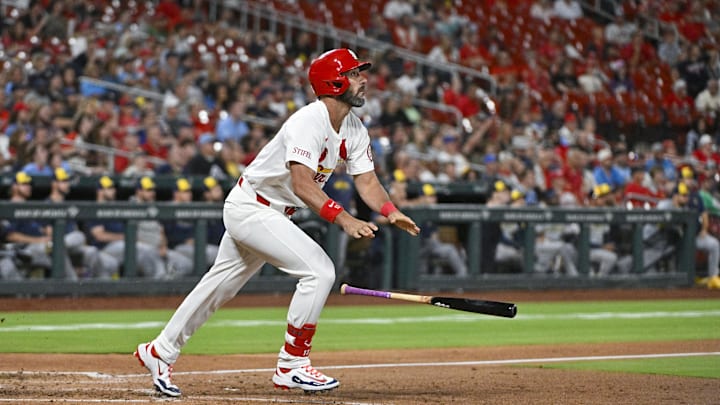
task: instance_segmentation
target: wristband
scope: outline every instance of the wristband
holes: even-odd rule
[[[319,215],[324,219],[331,223],[334,223],[337,216],[344,210],[342,206],[338,203],[332,199],[328,199],[323,205],[320,210]]]
[[[392,213],[399,210],[397,208],[391,201],[389,201],[382,205],[380,212],[383,216],[387,217]]]

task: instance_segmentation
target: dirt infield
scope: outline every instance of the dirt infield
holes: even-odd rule
[[[514,404],[537,403],[570,404],[609,404],[622,403],[645,404],[709,404],[718,402],[718,381],[713,379],[551,369],[544,366],[571,357],[667,354],[720,351],[720,340],[701,341],[615,344],[577,344],[464,348],[452,349],[335,352],[317,352],[312,355],[314,364],[342,382],[336,391],[320,395],[306,395],[297,391],[286,392],[273,389],[270,379],[276,355],[182,356],[175,367],[174,381],[184,390],[182,399],[171,401],[186,404],[219,404],[295,403],[310,404]],[[154,394],[149,377],[131,355],[0,354],[0,403],[151,403],[165,401]],[[660,298],[720,298],[720,294],[699,289],[662,290],[543,292],[496,292],[473,295],[519,302],[528,301]],[[24,300],[0,299],[0,308],[7,310],[134,308],[173,308],[183,297],[161,297],[157,298],[124,298],[44,299]],[[286,305],[290,296],[242,296],[230,302],[228,306],[271,305]],[[332,296],[328,305],[388,303],[388,301],[354,297]]]

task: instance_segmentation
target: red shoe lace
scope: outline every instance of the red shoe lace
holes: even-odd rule
[[[321,372],[315,369],[311,365],[307,365],[302,368],[310,374],[310,375],[319,379],[324,377],[324,374]]]

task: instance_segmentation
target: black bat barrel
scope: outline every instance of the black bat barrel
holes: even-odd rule
[[[441,307],[458,310],[497,316],[511,318],[515,317],[517,313],[517,306],[513,303],[459,298],[447,297],[432,297],[430,304]]]

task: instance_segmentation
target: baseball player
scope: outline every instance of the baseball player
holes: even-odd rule
[[[30,267],[39,267],[49,270],[52,268],[52,259],[50,254],[52,243],[52,234],[51,229],[42,221],[31,219],[25,219],[17,220],[13,219],[9,223],[6,230],[6,241],[21,246],[21,251],[23,255],[31,258]],[[18,203],[27,201],[31,197],[32,191],[32,177],[22,171],[16,173],[11,191],[10,201]],[[78,278],[69,256],[65,253],[63,256],[64,261],[65,279],[76,281]]]
[[[82,262],[83,276],[90,278],[110,279],[118,273],[119,265],[118,261],[113,257],[107,253],[100,250],[95,246],[89,245],[85,234],[80,230],[76,221],[68,220],[66,226],[64,240],[66,250],[70,254],[82,258]],[[62,168],[55,168],[51,183],[51,189],[47,201],[53,203],[64,203],[67,194],[70,192],[70,175]],[[51,234],[52,230],[52,223],[45,224],[49,229],[47,232]],[[71,263],[66,263],[66,273],[71,272],[67,266]]]
[[[125,221],[114,219],[98,219],[85,222],[85,227],[89,242],[94,246],[112,257],[122,266],[124,258],[125,246]],[[146,277],[153,277],[159,265],[164,270],[159,252],[146,244],[136,243],[136,264],[140,274]],[[109,176],[103,176],[98,180],[96,192],[96,202],[100,204],[115,202],[117,190],[115,184]]]
[[[171,249],[183,255],[189,260],[193,260],[195,245],[195,241],[194,237],[195,231],[195,223],[191,221],[176,220],[164,222],[165,234],[167,235],[168,245]],[[185,203],[192,202],[192,187],[189,181],[185,178],[178,178],[175,183],[173,195],[173,201],[177,203]],[[206,243],[206,254],[207,264],[206,269],[212,264],[217,256],[218,248],[218,244]]]
[[[272,380],[276,387],[285,389],[298,388],[310,392],[330,390],[340,385],[337,380],[312,367],[309,356],[320,313],[335,281],[335,269],[331,260],[321,247],[290,220],[289,216],[299,207],[308,207],[324,219],[341,227],[352,238],[373,238],[378,229],[376,225],[354,217],[322,190],[339,160],[343,160],[360,195],[370,208],[387,217],[390,223],[416,236],[421,231],[413,220],[402,213],[393,205],[374,172],[368,133],[359,118],[350,112],[352,107],[363,106],[365,99],[367,78],[361,73],[372,65],[359,61],[354,53],[347,49],[334,49],[321,55],[311,63],[308,78],[318,100],[305,106],[289,117],[272,140],[261,150],[256,158],[247,168],[225,200],[223,215],[226,227],[215,263],[189,294],[162,331],[152,342],[140,344],[134,354],[150,372],[156,389],[167,396],[180,396],[180,389],[170,381],[172,368],[188,339],[224,303],[235,296],[247,281],[267,262],[299,280],[287,314],[287,328]]]

